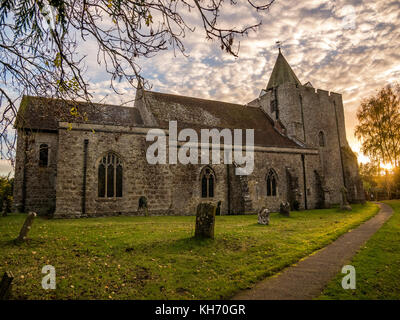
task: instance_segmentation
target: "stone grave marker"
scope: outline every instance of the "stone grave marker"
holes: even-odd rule
[[[38,215],[34,212],[29,212],[27,217],[20,231],[20,233],[17,239],[16,238],[16,242],[21,242],[26,240],[27,236],[28,233],[31,228],[34,218]]]
[[[269,225],[270,217],[270,211],[266,208],[264,207],[259,211],[258,216],[258,223],[261,224],[265,225]]]
[[[280,205],[280,214],[284,215],[285,216],[289,217],[290,213],[290,203],[288,202],[281,202]]]
[[[4,274],[0,283],[0,300],[5,300],[10,298],[11,294],[12,282],[14,278],[14,277],[11,271],[6,271]]]
[[[197,207],[196,217],[195,236],[197,238],[214,238],[214,231],[215,221],[216,207],[210,203],[200,203]]]

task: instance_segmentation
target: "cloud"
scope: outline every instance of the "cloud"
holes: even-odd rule
[[[359,0],[343,1],[303,0],[277,0],[268,12],[257,12],[246,6],[244,1],[232,6],[226,1],[221,12],[221,25],[239,28],[262,20],[262,26],[255,32],[249,33],[248,37],[239,37],[235,40],[240,42],[239,58],[235,58],[221,50],[218,43],[206,40],[199,18],[194,11],[190,12],[184,11],[184,17],[191,27],[195,27],[194,33],[187,32],[184,41],[187,57],[173,50],[163,51],[150,58],[142,58],[137,61],[142,67],[142,74],[152,86],[152,90],[202,98],[207,98],[237,103],[246,103],[254,99],[266,85],[277,55],[276,40],[282,41],[282,51],[300,80],[304,83],[310,81],[315,87],[343,94],[348,141],[358,151],[359,145],[352,134],[356,123],[356,111],[360,101],[388,83],[398,81],[400,74],[400,54],[397,49],[400,38],[400,2],[383,0],[371,2]],[[90,57],[86,60],[87,72],[95,98],[110,103],[121,103],[132,99],[134,92],[127,83],[117,83],[116,86],[123,95],[116,95],[110,87],[109,77],[102,66],[98,65],[96,59],[96,44],[89,40],[78,47]]]
[[[5,160],[0,160],[0,176],[8,176],[10,174],[12,177],[13,173],[13,168],[10,162],[11,161]]]

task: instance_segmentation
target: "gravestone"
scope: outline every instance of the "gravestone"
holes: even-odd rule
[[[16,242],[21,242],[25,240],[26,240],[27,236],[28,233],[31,228],[33,221],[37,214],[34,212],[29,212],[27,217],[20,231],[20,233],[17,239],[16,238]]]
[[[143,196],[142,195],[139,199],[138,212],[143,215],[148,216],[148,205],[147,198]]]
[[[342,200],[341,204],[340,209],[344,211],[352,211],[352,208],[349,203],[347,199],[347,189],[344,187],[342,187],[341,190],[342,196]]]
[[[270,211],[266,208],[264,207],[259,211],[258,216],[258,223],[261,224],[265,225],[269,225],[270,215]]]
[[[2,216],[7,216],[7,214],[11,212],[11,202],[10,198],[6,196],[3,200],[2,212]]]
[[[0,283],[0,300],[4,300],[8,299],[11,295],[12,282],[14,278],[14,277],[11,271],[6,271],[4,274]]]
[[[216,207],[210,203],[200,203],[197,207],[196,217],[195,236],[197,238],[214,238],[214,231],[215,219]]]
[[[289,216],[290,214],[290,206],[289,202],[281,202],[280,205],[280,214],[282,214],[286,216]]]

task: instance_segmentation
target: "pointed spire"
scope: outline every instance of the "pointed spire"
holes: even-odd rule
[[[299,80],[288,63],[284,57],[281,52],[281,48],[279,46],[279,53],[274,67],[267,86],[266,90],[273,88],[285,83],[301,84]]]

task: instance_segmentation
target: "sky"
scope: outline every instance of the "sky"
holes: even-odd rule
[[[361,100],[375,93],[384,86],[399,80],[400,72],[400,1],[371,1],[351,0],[347,1],[297,0],[277,0],[268,12],[258,12],[252,10],[241,0],[237,6],[231,6],[227,0],[221,11],[221,25],[239,27],[263,21],[261,27],[246,37],[238,38],[240,45],[239,57],[235,58],[220,49],[218,43],[206,40],[198,19],[193,13],[185,15],[190,26],[197,27],[193,33],[187,32],[183,42],[185,46],[185,56],[177,51],[169,50],[139,61],[142,68],[142,76],[148,80],[154,91],[244,104],[256,98],[266,86],[278,53],[275,41],[281,41],[282,52],[303,85],[309,80],[315,88],[341,93],[343,97],[347,138],[353,150],[358,153],[359,161],[368,161],[359,151],[361,145],[354,137],[354,128],[357,122],[356,112]],[[95,58],[96,52],[94,42],[87,41],[78,48],[88,54],[87,64],[87,75],[96,100],[116,104],[130,101],[134,96],[134,90],[126,83],[119,83],[118,87],[124,95],[116,95],[109,87],[109,79],[102,65],[98,65]],[[4,161],[0,159],[0,175],[10,170],[10,166]]]

